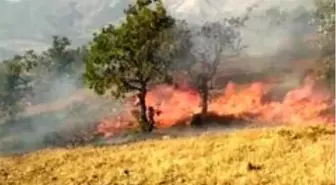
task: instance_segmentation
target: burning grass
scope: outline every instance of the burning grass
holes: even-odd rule
[[[270,83],[258,81],[247,84],[239,84],[232,82],[227,83],[224,88],[210,94],[211,98],[208,104],[208,112],[217,117],[232,117],[233,119],[257,122],[282,124],[287,123],[303,123],[306,125],[319,123],[322,124],[329,124],[334,125],[335,119],[334,111],[329,111],[334,108],[334,97],[321,85],[308,75],[299,86],[291,87],[285,87],[284,83]],[[201,106],[200,108],[201,99],[197,90],[185,84],[178,87],[162,84],[156,86],[147,93],[146,100],[147,106],[152,106],[157,113],[154,117],[157,128],[165,128],[173,126],[177,124],[190,124],[193,117],[201,112]],[[133,114],[136,103],[136,99],[125,107],[125,111],[115,117],[111,118],[102,119],[98,127],[98,132],[108,137],[118,133],[125,129],[137,127],[136,114]],[[227,124],[227,121],[220,121],[221,124]]]
[[[288,127],[257,130],[245,130],[227,134],[203,135],[198,137],[160,140],[143,141],[138,143],[118,146],[90,147],[78,148],[69,150],[63,149],[45,150],[20,156],[0,158],[0,181],[2,185],[10,184],[15,185],[70,184],[76,185],[93,184],[139,184],[143,185],[168,184],[187,184],[191,185],[210,184],[273,184],[330,185],[335,183],[335,130],[333,126],[323,127]]]

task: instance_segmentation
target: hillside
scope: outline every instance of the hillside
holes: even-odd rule
[[[290,128],[282,128],[258,130],[248,130],[227,134],[203,135],[198,137],[173,139],[144,141],[132,144],[117,146],[88,147],[72,149],[49,149],[21,156],[7,157],[0,158],[0,181],[4,185],[9,184],[16,185],[33,184],[37,185],[48,184],[76,184],[81,185],[88,184],[92,185],[97,184],[139,184],[143,185],[166,184],[187,184],[191,185],[210,184],[246,184],[250,185],[263,184],[281,185],[279,184],[324,185],[335,184],[335,144],[335,127],[308,127],[302,128],[292,127]]]

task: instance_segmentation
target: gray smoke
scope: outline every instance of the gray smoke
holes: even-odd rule
[[[256,0],[252,1],[236,0],[217,0],[213,1],[201,0],[184,1],[166,0],[165,3],[170,13],[178,19],[182,19],[193,25],[201,25],[207,22],[219,22],[225,18],[236,17],[243,17],[248,13],[249,18],[245,25],[240,30],[243,45],[247,46],[240,55],[239,59],[223,61],[222,69],[228,72],[235,70],[243,71],[245,73],[271,73],[272,71],[291,70],[292,74],[283,74],[284,81],[290,80],[297,85],[300,83],[300,79],[304,73],[304,69],[302,70],[295,68],[296,62],[307,59],[314,60],[319,54],[318,50],[314,49],[307,41],[316,32],[316,26],[311,23],[311,15],[315,8],[313,0]],[[213,51],[207,42],[202,43],[198,37],[192,39],[199,42],[198,46],[196,43],[196,48],[205,48],[210,52],[201,53],[209,57],[210,62],[213,57]],[[302,68],[309,64],[302,63]],[[253,9],[249,13],[248,9]]]
[[[299,12],[304,8],[308,10],[314,10],[314,5],[312,0],[303,0],[299,1],[291,0],[277,0],[279,1],[265,0],[244,1],[240,0],[232,1],[227,0],[205,1],[187,1],[183,4],[184,10],[170,8],[168,3],[168,8],[171,12],[172,15],[179,19],[187,20],[190,23],[195,23],[200,24],[209,21],[216,21],[233,16],[241,17],[245,15],[249,7],[254,7],[249,20],[246,26],[243,30],[244,35],[243,39],[245,44],[249,46],[248,51],[249,54],[261,54],[274,52],[280,49],[284,43],[295,31],[304,30],[297,25],[291,24],[291,20],[299,16],[303,12]],[[272,25],[269,21],[275,21],[271,17],[267,17],[267,12],[273,8],[290,13],[289,17],[279,25]],[[208,13],[200,14],[194,9],[200,8]],[[215,12],[216,16],[211,16],[211,12]],[[194,4],[189,4],[186,2],[193,2]],[[218,7],[224,7],[222,8],[218,10]],[[274,17],[277,18],[281,17]]]

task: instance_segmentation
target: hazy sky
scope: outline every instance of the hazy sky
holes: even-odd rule
[[[15,2],[19,2],[24,0],[6,0],[4,1]]]

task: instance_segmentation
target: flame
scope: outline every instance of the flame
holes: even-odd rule
[[[264,123],[286,123],[293,124],[297,123],[312,124],[334,124],[335,120],[334,114],[325,112],[334,106],[334,102],[329,93],[321,88],[317,87],[315,82],[308,77],[301,86],[295,89],[289,90],[281,101],[271,100],[267,100],[265,97],[272,87],[271,85],[260,82],[254,82],[246,87],[242,87],[232,82],[228,83],[219,95],[211,99],[208,106],[209,112],[216,114],[218,116],[233,116],[238,118],[242,118],[248,121],[260,121]],[[165,85],[159,85],[147,93],[146,102],[147,106],[152,106],[157,112],[154,117],[156,123],[156,127],[161,128],[165,128],[181,122],[181,120],[190,120],[193,115],[200,112],[200,106],[201,100],[198,92],[194,89],[185,85],[181,86],[177,88],[173,86]],[[112,119],[107,118],[102,120],[98,128],[98,132],[104,133],[107,137],[126,128],[134,128],[137,124],[131,109]]]

